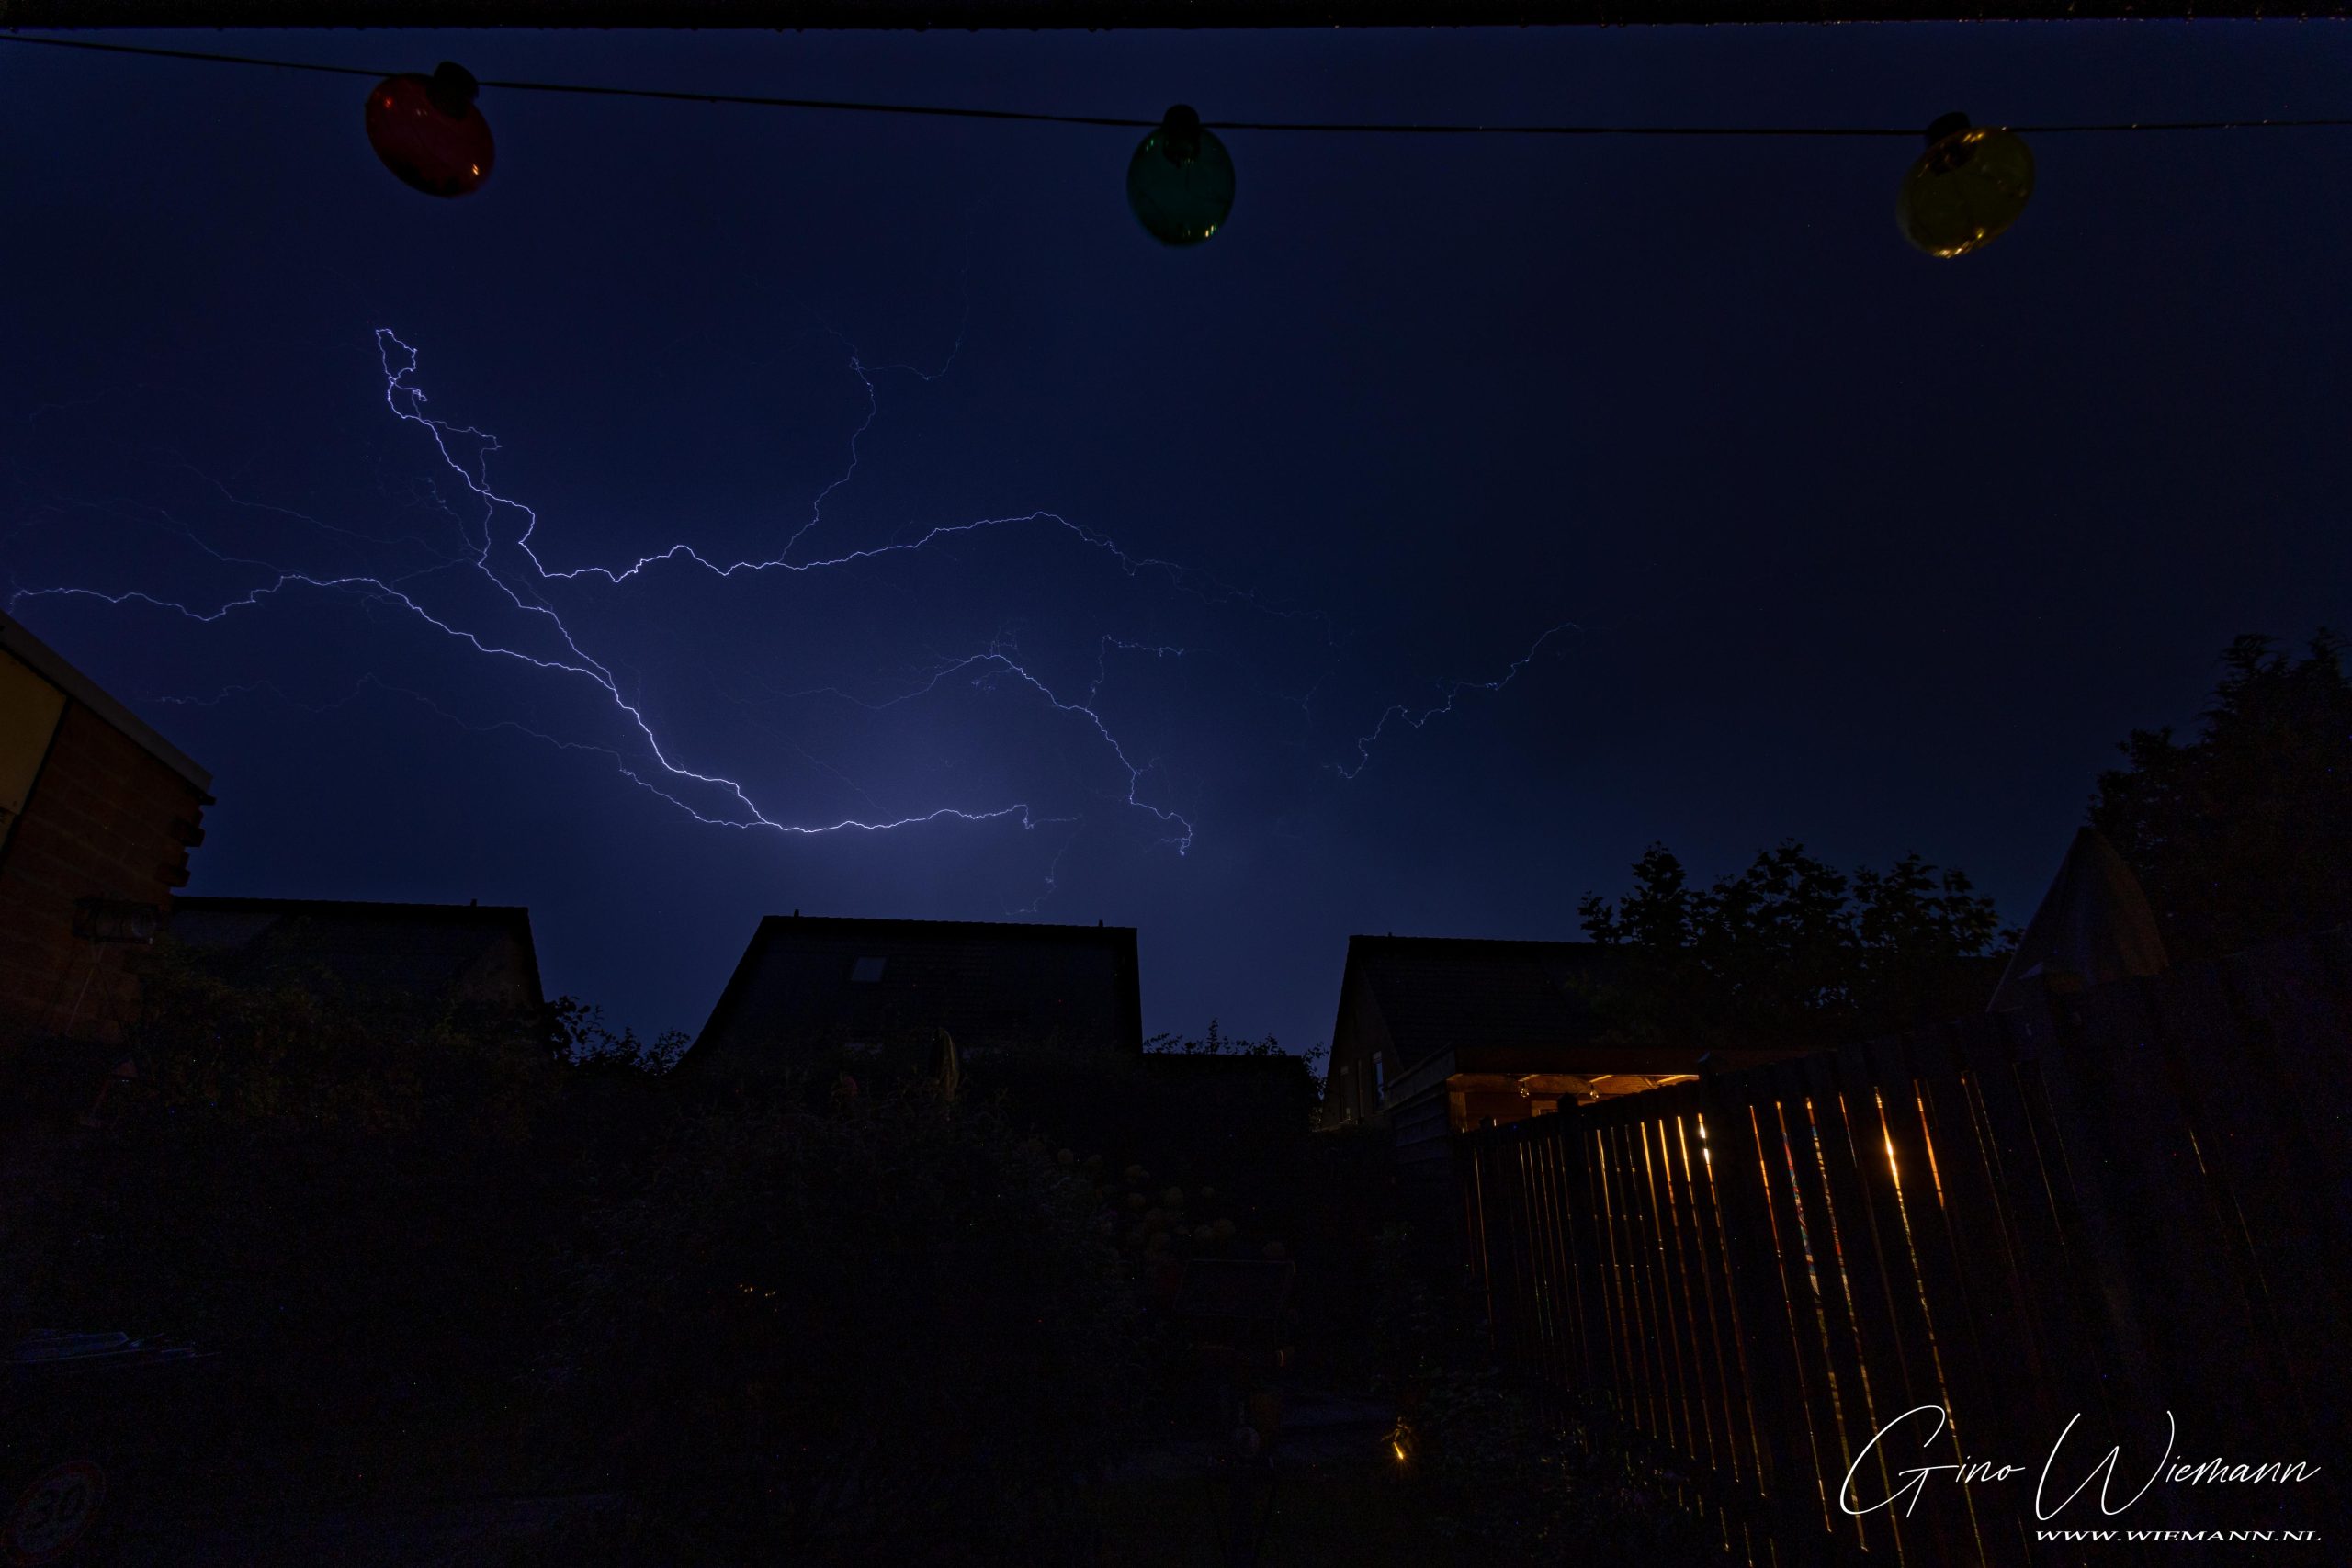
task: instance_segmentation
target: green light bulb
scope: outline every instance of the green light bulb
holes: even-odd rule
[[[1130,162],[1126,180],[1128,201],[1147,231],[1170,246],[1193,245],[1207,240],[1223,226],[1232,208],[1235,187],[1234,165],[1221,141],[1201,125],[1197,112],[1181,104],[1168,110],[1161,124],[1140,142]]]

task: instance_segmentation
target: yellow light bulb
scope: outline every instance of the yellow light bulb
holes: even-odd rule
[[[2000,235],[2021,215],[2032,193],[2035,164],[2023,140],[2007,130],[1969,126],[1963,116],[1946,116],[1929,130],[1930,143],[1907,173],[1897,199],[1897,223],[1907,241],[1923,252],[1945,260],[1971,254]]]

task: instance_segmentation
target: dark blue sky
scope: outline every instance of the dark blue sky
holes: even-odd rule
[[[2239,631],[2348,623],[2344,268],[2352,131],[2042,137],[2032,208],[1983,254],[1937,264],[1895,234],[1891,216],[1909,143],[1232,137],[1239,200],[1213,243],[1159,249],[1125,211],[1121,175],[1136,133],[486,93],[495,178],[480,197],[437,203],[376,165],[359,130],[363,82],[0,46],[0,180],[8,191],[7,309],[0,313],[0,551],[14,613],[217,773],[194,891],[528,903],[550,987],[604,1001],[620,1021],[697,1028],[761,914],[811,913],[1127,922],[1141,928],[1147,1026],[1327,1035],[1351,931],[1568,937],[1577,900],[1662,838],[1713,875],[1790,835],[1834,861],[1959,863],[2021,922],[2077,819],[2095,774],[2133,724],[2188,721]],[[481,75],[1151,115],[1187,100],[1209,118],[1918,124],[2352,113],[2352,33],[2335,24],[1087,36],[155,34],[155,42]],[[491,489],[531,508],[550,572],[618,568],[681,543],[716,562],[786,559],[723,580],[683,558],[616,584],[541,580],[514,545],[526,520],[484,503],[388,405],[379,328]],[[596,680],[475,651],[423,615],[488,644],[605,671],[675,765],[737,782],[769,819],[790,827],[944,809],[1007,814],[810,836],[698,823],[747,812],[726,789],[667,775]],[[487,536],[491,566],[560,614],[581,655],[465,561]],[[842,566],[810,565],[981,520],[1030,517]]]

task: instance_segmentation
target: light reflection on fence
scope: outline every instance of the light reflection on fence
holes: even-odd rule
[[[2352,942],[2343,931],[2260,948],[2226,961],[1486,1130],[1456,1140],[1472,1258],[1499,1356],[1560,1390],[1599,1397],[1654,1452],[1688,1475],[1736,1554],[1757,1563],[1868,1559],[1934,1565],[2075,1562],[2086,1549],[2038,1540],[2035,1481],[2070,1416],[2081,1412],[2075,1474],[2120,1441],[2118,1500],[2140,1485],[2177,1417],[2183,1454],[2319,1466],[2316,1483],[2218,1494],[2163,1486],[2114,1519],[2085,1501],[2055,1523],[2182,1529],[2328,1529],[2336,1522],[2352,1392],[2346,1386],[2352,1202]],[[1917,1486],[1917,1503],[1854,1512],[1905,1487],[1918,1466],[2019,1464],[2023,1476],[1964,1485],[1948,1470]],[[1921,1405],[1951,1413],[1930,1445],[1926,1416],[1873,1447],[1872,1436]]]

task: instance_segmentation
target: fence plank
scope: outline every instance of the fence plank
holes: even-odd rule
[[[1674,1366],[1675,1386],[1682,1429],[1679,1450],[1693,1464],[1713,1467],[1713,1425],[1705,1403],[1696,1334],[1697,1313],[1668,1153],[1668,1122],[1658,1114],[1660,1106],[1645,1106],[1652,1113],[1639,1123],[1648,1202],[1657,1233],[1658,1269]]]
[[[1761,1499],[1769,1463],[1764,1454],[1747,1353],[1748,1332],[1743,1323],[1724,1226],[1722,1198],[1715,1179],[1713,1150],[1705,1134],[1706,1100],[1703,1090],[1693,1096],[1690,1142],[1685,1145],[1694,1193],[1701,1257],[1708,1285],[1711,1329],[1716,1347],[1716,1361],[1728,1432],[1731,1482]]]
[[[1578,1134],[1580,1156],[1591,1197],[1591,1235],[1602,1288],[1600,1292],[1609,1348],[1608,1383],[1612,1410],[1629,1427],[1640,1427],[1641,1382],[1636,1371],[1637,1329],[1629,1308],[1617,1226],[1612,1209],[1614,1200],[1602,1127],[1587,1118]]]
[[[2005,1015],[1964,1020],[1955,1028],[1959,1049],[1971,1066],[1971,1083],[2004,1194],[2004,1211],[2017,1256],[2023,1259],[2021,1303],[2031,1325],[2041,1370],[2041,1392],[2060,1420],[2039,1438],[2053,1441],[2065,1418],[2077,1411],[2120,1437],[2130,1430],[2112,1399],[2120,1367],[2111,1327],[2093,1306],[2099,1291],[2092,1263],[2077,1238],[2070,1238],[2065,1217],[2073,1209],[2068,1174],[2046,1159],[2018,1077],[2019,1044],[2013,1018]]]
[[[1531,1140],[1531,1155],[1548,1218],[1544,1242],[1544,1266],[1552,1299],[1553,1348],[1545,1369],[1555,1389],[1569,1388],[1575,1382],[1574,1363],[1577,1354],[1577,1314],[1572,1273],[1566,1261],[1564,1241],[1569,1223],[1565,1196],[1556,1170],[1559,1150],[1559,1128],[1555,1118],[1538,1123]]]
[[[1595,1134],[1607,1184],[1613,1253],[1623,1283],[1620,1294],[1625,1310],[1624,1331],[1629,1340],[1628,1371],[1635,1391],[1636,1425],[1650,1439],[1671,1447],[1671,1416],[1666,1404],[1659,1328],[1656,1319],[1642,1243],[1636,1184],[1633,1179],[1622,1128],[1613,1119],[1605,1119]]]
[[[1978,1325],[1979,1341],[2006,1382],[2024,1382],[2036,1395],[2048,1387],[2051,1376],[2024,1306],[2028,1290],[2007,1216],[1998,1150],[1984,1115],[1955,1026],[1944,1025],[1931,1032],[1940,1070],[1922,1074],[1917,1079],[1960,1269],[1969,1283],[1969,1305]],[[2044,1430],[2049,1409],[2018,1409],[2015,1424],[2030,1433]]]
[[[1477,1172],[1482,1146],[1473,1138],[1459,1138],[1453,1144],[1457,1172],[1456,1187],[1461,1207],[1464,1244],[1473,1291],[1480,1301],[1487,1302],[1486,1287],[1485,1227],[1480,1207],[1483,1196]],[[1487,1317],[1491,1323],[1491,1304],[1487,1305]]]
[[[1905,1128],[1900,1111],[1911,1108],[1912,1091],[1908,1057],[1895,1042],[1878,1042],[1838,1053],[1833,1076],[1840,1092],[1855,1158],[1855,1179],[1875,1247],[1884,1330],[1892,1342],[1894,1393],[1877,1404],[1881,1427],[1923,1406],[1944,1412],[1940,1428],[1931,1440],[1932,1419],[1924,1416],[1887,1440],[1905,1468],[1926,1463],[1963,1463],[1969,1457],[1960,1443],[1951,1414],[1956,1403],[1947,1346],[1939,1337],[1920,1243],[1910,1215],[1912,1205],[1937,1202],[1918,1144],[1916,1110]],[[1905,1555],[1938,1563],[2019,1562],[1997,1550],[2006,1540],[1997,1531],[1989,1544],[1973,1488],[1958,1484],[1928,1490],[1906,1507],[1902,1527],[1913,1536]]]
[[[2347,1369],[2342,1347],[2352,1342],[2352,1273],[2343,1263],[2352,1253],[2352,1088],[2345,1069],[2352,1046],[2347,1028],[2346,931],[2311,941],[2238,956],[2219,967],[2219,981],[2239,1026],[2245,1101],[2229,1105],[2230,1134],[2240,1147],[2271,1154],[2278,1163],[2266,1175],[2269,1191],[2241,1199],[2273,1300],[2290,1383],[2299,1391],[2312,1452],[2352,1451],[2352,1369]],[[2347,1510],[2343,1477],[2332,1488],[2339,1517]]]
[[[1951,1441],[1967,1458],[2000,1458],[2028,1452],[2027,1434],[2038,1429],[2030,1410],[2020,1406],[2016,1391],[2021,1355],[2018,1348],[1998,1338],[1997,1318],[1978,1297],[2009,1289],[2007,1279],[1996,1271],[1972,1272],[1966,1220],[1954,1215],[1965,1200],[1944,1181],[1943,1168],[1951,1151],[1938,1145],[1930,1100],[1940,1084],[1948,1097],[1959,1092],[1941,1030],[1916,1032],[1881,1046],[1890,1061],[1899,1063],[1905,1092],[1886,1104],[1889,1135],[1905,1177],[1905,1200],[1919,1269],[1949,1393]],[[1971,1493],[1968,1500],[1986,1562],[2022,1563],[2032,1556],[2018,1504],[2004,1495]]]
[[[1563,1196],[1555,1176],[1559,1128],[1556,1118],[1547,1117],[1530,1123],[1528,1152],[1532,1179],[1540,1196],[1544,1219],[1544,1229],[1538,1239],[1547,1302],[1548,1348],[1544,1368],[1555,1389],[1568,1387],[1572,1380],[1571,1363],[1575,1354],[1576,1318],[1573,1284],[1560,1242],[1567,1226]]]
[[[1865,1470],[1877,1475],[1877,1488],[1853,1500],[1857,1506],[1891,1495],[1896,1483],[1897,1452],[1889,1445],[1869,1446],[1879,1429],[1913,1406],[1905,1353],[1891,1299],[1888,1259],[1862,1167],[1884,1161],[1880,1143],[1854,1128],[1840,1068],[1860,1061],[1859,1050],[1815,1054],[1798,1064],[1804,1072],[1826,1209],[1834,1230],[1842,1294],[1854,1345],[1860,1406],[1859,1422],[1849,1411],[1849,1464],[1870,1449]],[[1908,1527],[1903,1509],[1888,1507],[1867,1517],[1866,1524],[1883,1521],[1898,1560],[1913,1560],[1903,1539]]]
[[[2322,1213],[2352,1217],[2352,1076],[2346,1073],[2347,1048],[2352,1042],[2352,927],[2299,942],[2271,945],[2228,959],[2221,968],[2243,1017],[2258,1023],[2243,1034],[2248,1067],[2279,1089],[2274,1117],[2283,1133],[2298,1141],[2319,1169],[2322,1196],[2307,1205]]]
[[[1763,1132],[1764,1117],[1776,1110],[1757,1076],[1703,1074],[1711,1145],[1721,1154],[1714,1166],[1744,1329],[1743,1348],[1747,1354],[1767,1466],[1763,1483],[1784,1541],[1793,1547],[1806,1538],[1829,1539],[1813,1446],[1812,1418],[1798,1347],[1796,1308],[1778,1241]]]
[[[1485,1299],[1487,1325],[1490,1347],[1498,1352],[1503,1306],[1498,1290],[1498,1252],[1503,1241],[1495,1210],[1493,1150],[1486,1139],[1472,1140],[1475,1207],[1478,1232],[1476,1250],[1479,1259],[1479,1284]]]
[[[1723,1393],[1722,1346],[1717,1334],[1713,1290],[1701,1244],[1697,1194],[1690,1177],[1684,1114],[1670,1114],[1655,1121],[1659,1148],[1659,1168],[1682,1301],[1682,1329],[1689,1354],[1690,1404],[1697,1418],[1699,1445],[1693,1457],[1725,1481],[1738,1474],[1731,1447],[1730,1406]],[[1677,1095],[1678,1104],[1689,1097]]]
[[[1808,1352],[1817,1352],[1818,1379],[1811,1399],[1815,1414],[1816,1455],[1827,1517],[1834,1531],[1851,1536],[1863,1550],[1894,1553],[1893,1524],[1884,1511],[1859,1516],[1839,1505],[1845,1480],[1870,1431],[1866,1385],[1847,1287],[1842,1242],[1823,1180],[1824,1158],[1806,1064],[1793,1060],[1769,1068],[1779,1102],[1786,1169],[1774,1169],[1775,1179],[1786,1179],[1791,1212],[1795,1214],[1805,1285],[1810,1297],[1812,1332],[1802,1339]]]
[[[2211,1156],[2211,1098],[2200,1090],[2207,1073],[2192,1071],[2197,1029],[2228,1030],[2233,1021],[2199,1006],[2194,975],[2175,974],[2087,994],[2055,1010],[2079,1035],[2061,1056],[2066,1069],[2098,1095],[2098,1112],[2084,1139],[2107,1156],[2098,1166],[2109,1228],[2118,1235],[2118,1292],[2143,1304],[2135,1318],[2151,1364],[2156,1400],[2178,1420],[2182,1444],[2205,1449],[2234,1435],[2278,1432],[2300,1401],[2290,1390],[2278,1332],[2222,1172]],[[2187,1528],[2297,1526],[2283,1511],[2309,1506],[2307,1497],[2281,1494],[2267,1498],[2271,1509],[2239,1515],[2235,1507],[2263,1499],[2222,1499],[2162,1488],[2143,1511],[2165,1509],[2166,1521]],[[2230,1042],[2207,1035],[2226,1057]]]
[[[1591,1167],[1589,1130],[1582,1117],[1567,1111],[1562,1115],[1558,1140],[1570,1211],[1570,1226],[1566,1239],[1579,1287],[1581,1332],[1585,1347],[1580,1386],[1608,1398],[1614,1408],[1620,1406],[1615,1359],[1617,1352],[1598,1207],[1597,1184]]]
[[[2312,1306],[2296,1262],[2310,1235],[2311,1162],[2298,1158],[2298,1139],[2268,1110],[2242,1066],[2247,1047],[2238,1011],[2217,968],[2204,966],[2153,978],[2145,998],[2164,1082],[2196,1161],[2192,1187],[2206,1200],[2214,1244],[2209,1266],[2224,1276],[2232,1308],[2243,1311],[2250,1334],[2238,1356],[2203,1361],[2204,1403],[2218,1434],[2265,1431],[2302,1451],[2316,1451],[2309,1386],[2296,1379],[2288,1350],[2285,1314]]]
[[[1540,1369],[1549,1354],[1544,1323],[1546,1309],[1541,1267],[1542,1239],[1546,1216],[1543,1213],[1540,1195],[1531,1179],[1529,1143],[1524,1123],[1508,1127],[1508,1180],[1518,1202],[1524,1308],[1521,1325],[1521,1337],[1519,1358],[1523,1363]]]

